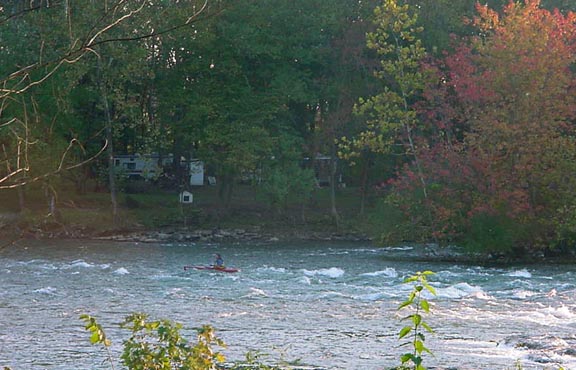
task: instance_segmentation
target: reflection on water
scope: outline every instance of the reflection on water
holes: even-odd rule
[[[414,263],[393,261],[392,256],[412,252],[410,247],[380,249],[358,244],[249,245],[155,245],[151,244],[67,241],[63,242],[36,242],[5,249],[0,256],[0,365],[20,369],[107,369],[104,353],[97,347],[91,347],[79,317],[83,312],[97,317],[113,340],[113,352],[117,355],[127,334],[116,326],[129,312],[146,312],[157,318],[171,318],[191,328],[210,323],[229,346],[224,351],[230,360],[241,359],[248,350],[259,350],[273,359],[295,360],[332,369],[382,369],[397,365],[400,352],[395,335],[401,326],[396,308],[411,288],[401,283],[404,277],[416,271],[429,269],[437,272],[431,280],[439,295],[431,298],[433,315],[427,319],[437,332],[426,340],[436,357],[426,359],[427,364],[439,368],[476,369],[511,369],[519,359],[525,369],[543,369],[558,364],[576,370],[576,274],[571,266],[522,266],[495,268],[437,263]],[[241,272],[234,274],[209,271],[184,270],[183,265],[209,264],[215,251],[223,254],[228,265],[240,268]]]

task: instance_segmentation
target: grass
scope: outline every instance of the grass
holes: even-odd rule
[[[57,188],[57,204],[61,217],[59,221],[67,227],[86,230],[101,231],[108,231],[120,229],[158,229],[168,227],[217,228],[245,228],[257,226],[272,231],[298,228],[313,231],[333,232],[342,230],[337,230],[331,215],[330,192],[329,188],[317,188],[309,200],[291,199],[281,212],[271,206],[266,196],[258,186],[236,185],[230,206],[226,208],[218,197],[218,187],[208,186],[193,188],[194,201],[192,205],[180,205],[177,191],[166,191],[145,187],[141,193],[118,193],[119,221],[115,225],[112,219],[110,194],[96,191],[78,194],[67,183],[53,185]],[[37,224],[48,220],[48,202],[43,188],[38,183],[25,188],[26,224]],[[358,189],[353,188],[338,189],[337,198],[337,207],[346,229],[354,228],[360,206]],[[0,190],[0,213],[17,213],[20,209],[16,190]]]

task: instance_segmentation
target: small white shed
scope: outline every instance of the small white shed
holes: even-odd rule
[[[193,202],[193,194],[190,192],[186,191],[182,191],[179,195],[179,199],[180,203],[185,204],[192,204]]]

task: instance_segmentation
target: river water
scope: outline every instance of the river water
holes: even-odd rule
[[[195,326],[211,324],[229,347],[222,350],[229,360],[241,360],[246,352],[255,350],[265,354],[270,361],[296,361],[326,369],[386,369],[398,364],[398,357],[406,348],[398,348],[397,333],[402,325],[397,307],[407,296],[411,287],[401,282],[414,271],[431,270],[437,272],[430,279],[438,294],[430,299],[433,311],[426,319],[436,332],[427,336],[427,345],[436,355],[426,357],[424,364],[434,369],[514,369],[518,362],[526,369],[576,369],[576,265],[525,265],[491,267],[432,262],[409,262],[401,258],[417,252],[411,247],[377,248],[368,244],[350,243],[317,243],[244,245],[240,244],[197,245],[193,244],[157,244],[80,241],[34,241],[7,247],[0,252],[0,365],[20,369],[109,369],[104,350],[90,344],[79,315],[85,313],[97,317],[113,341],[112,352],[117,357],[128,334],[116,325],[132,312],[145,312],[156,318],[168,318],[182,323],[191,338]],[[184,270],[183,265],[211,263],[215,251],[223,255],[227,265],[241,268],[240,272],[232,274],[207,271]]]

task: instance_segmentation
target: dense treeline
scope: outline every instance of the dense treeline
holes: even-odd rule
[[[474,0],[401,1],[313,0],[195,0],[151,1],[132,0],[98,1],[5,1],[0,9],[0,98],[1,188],[19,187],[33,181],[42,183],[53,208],[61,180],[72,181],[79,191],[85,191],[86,181],[97,179],[110,189],[115,214],[116,176],[112,159],[115,154],[156,153],[176,159],[170,172],[173,185],[186,184],[179,158],[200,159],[217,179],[223,203],[230,202],[236,182],[255,173],[279,212],[291,195],[306,200],[315,181],[311,169],[301,166],[302,159],[322,154],[334,162],[340,153],[339,167],[344,169],[345,183],[361,188],[361,199],[374,191],[381,202],[370,218],[375,231],[386,240],[457,242],[487,250],[570,248],[576,235],[576,201],[571,174],[576,163],[573,139],[574,107],[575,4],[567,0],[529,1],[518,3],[494,0],[478,7]],[[331,171],[332,219],[339,224],[335,172]],[[26,201],[19,190],[23,209]]]

